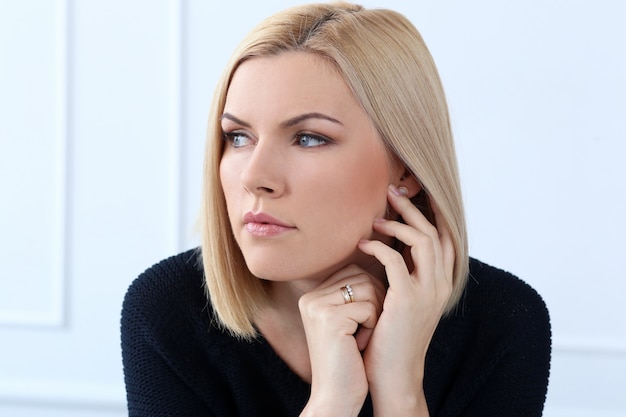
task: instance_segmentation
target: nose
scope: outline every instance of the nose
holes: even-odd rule
[[[250,193],[256,195],[263,195],[275,198],[283,194],[285,188],[284,163],[285,161],[281,151],[268,140],[259,140],[250,153],[248,157],[241,173],[241,179],[244,189]]]

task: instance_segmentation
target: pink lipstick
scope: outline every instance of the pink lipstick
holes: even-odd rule
[[[274,237],[296,229],[296,228],[287,224],[264,213],[257,213],[249,212],[244,215],[244,222],[246,230],[255,237]]]

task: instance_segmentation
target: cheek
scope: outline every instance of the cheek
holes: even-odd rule
[[[232,170],[229,165],[228,158],[223,158],[220,160],[219,169],[220,181],[223,189],[226,190],[229,183],[229,173],[233,171]]]
[[[360,199],[360,203],[370,206],[376,206],[385,208],[387,200],[386,195],[390,180],[389,164],[385,155],[380,155],[379,152],[371,152],[376,156],[362,157],[359,169],[354,171],[355,175],[351,175],[351,181],[353,185],[354,195]]]
[[[239,154],[229,149],[225,149],[222,154],[219,164],[219,170],[220,180],[224,186],[233,186],[240,178],[239,174],[245,165],[245,159]]]
[[[219,171],[220,177],[220,181],[226,202],[229,212],[233,203],[233,191],[237,189],[237,175],[234,173],[236,172],[229,158],[223,158],[220,164]]]
[[[374,218],[384,216],[387,208],[387,189],[390,182],[389,166],[384,155],[373,158],[371,155],[363,156],[350,165],[350,169],[344,169],[336,181],[341,184],[338,188],[339,195],[335,196],[344,215],[350,216],[353,220],[365,221],[369,227]]]

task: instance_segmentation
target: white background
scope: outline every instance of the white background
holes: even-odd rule
[[[198,209],[202,152],[207,111],[216,80],[234,46],[260,19],[297,1],[111,0],[0,0],[0,416],[122,416],[126,414],[119,339],[119,313],[125,289],[140,272],[160,259],[197,244],[193,223]],[[549,1],[444,0],[398,1],[368,0],[363,5],[388,7],[405,13],[422,32],[439,66],[448,95],[460,161],[473,256],[517,274],[541,292],[551,310],[554,338],[553,365],[545,416],[626,416],[626,339],[624,251],[626,200],[626,144],[626,6],[620,0]]]

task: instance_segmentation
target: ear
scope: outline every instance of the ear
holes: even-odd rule
[[[421,183],[415,177],[405,166],[401,175],[395,184],[398,188],[403,186],[407,191],[407,197],[412,198],[416,196],[422,189]]]

